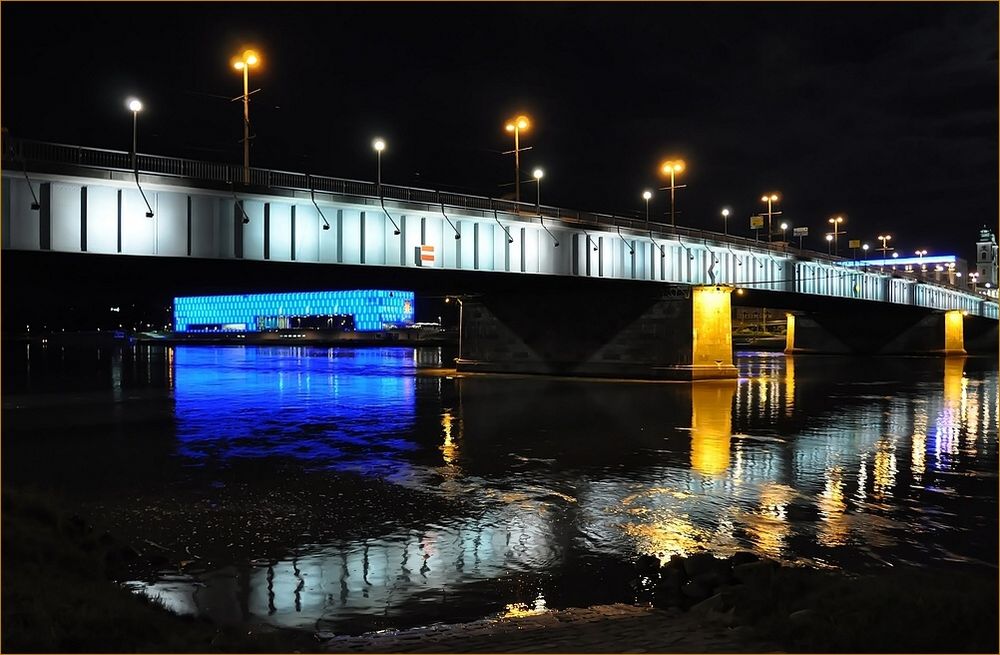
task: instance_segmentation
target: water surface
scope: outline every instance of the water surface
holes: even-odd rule
[[[641,552],[662,558],[704,550],[723,555],[743,548],[795,563],[854,570],[903,564],[976,567],[997,575],[997,370],[994,360],[970,358],[792,358],[772,353],[738,353],[739,380],[688,384],[577,380],[508,376],[455,376],[439,371],[450,357],[439,349],[161,347],[91,350],[32,345],[4,353],[4,479],[61,491],[113,523],[174,543],[151,545],[190,553],[180,570],[175,563],[132,585],[160,597],[176,611],[206,615],[225,623],[261,623],[342,633],[637,597],[628,583],[628,562]],[[352,484],[357,477],[390,485]],[[352,516],[330,526],[332,516]]]

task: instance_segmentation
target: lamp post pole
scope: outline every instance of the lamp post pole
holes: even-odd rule
[[[519,142],[519,135],[520,131],[528,128],[530,124],[528,117],[520,115],[506,123],[505,128],[508,132],[512,132],[514,136],[514,149],[513,153],[515,157],[515,201],[520,204],[520,183],[519,160],[520,147]]]
[[[256,53],[252,50],[245,50],[242,54],[240,59],[234,62],[234,68],[242,72],[243,80],[243,92],[242,96],[243,106],[243,183],[248,185],[250,180],[249,165],[249,68],[257,64],[259,59]]]
[[[828,222],[832,224],[834,228],[833,235],[834,250],[833,254],[839,256],[838,238],[839,234],[846,234],[846,232],[839,231],[839,226],[844,222],[844,218],[840,216],[829,218]]]
[[[132,142],[132,164],[133,170],[136,174],[138,170],[137,163],[137,118],[139,111],[141,111],[143,107],[141,101],[135,98],[128,99],[127,107],[133,112],[133,129],[132,133],[133,137]]]
[[[761,201],[766,202],[767,206],[767,214],[768,220],[767,224],[768,234],[768,242],[772,242],[772,221],[774,215],[779,215],[783,212],[774,212],[772,203],[779,200],[777,193],[771,193],[761,197]]]
[[[540,186],[541,180],[544,175],[544,171],[540,168],[536,168],[533,172],[533,176],[536,182],[536,213],[540,214]]]
[[[376,152],[377,158],[377,186],[380,191],[381,188],[381,155],[386,146],[385,141],[381,138],[376,138],[373,142],[373,147]]]
[[[887,254],[890,249],[886,243],[892,239],[892,235],[880,235],[875,238],[881,241],[882,245],[879,249],[882,253],[882,265],[880,266],[880,270],[884,270],[884,263],[887,258]]]
[[[728,236],[728,218],[730,214],[730,210],[727,208],[722,210],[722,214],[724,221],[724,234]]]
[[[660,190],[670,189],[670,222],[671,226],[675,226],[675,193],[676,189],[685,187],[687,185],[676,185],[675,180],[675,175],[684,171],[686,166],[684,160],[670,160],[666,161],[661,164],[661,173],[665,175],[669,174],[670,182],[669,187],[665,187]]]

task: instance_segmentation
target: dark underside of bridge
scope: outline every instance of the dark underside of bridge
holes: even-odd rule
[[[75,312],[84,325],[94,316],[107,316],[107,307],[134,304],[139,312],[162,313],[174,296],[368,288],[406,289],[417,293],[417,320],[436,318],[446,295],[464,296],[466,306],[485,308],[489,316],[477,313],[476,333],[495,339],[497,326],[514,331],[522,343],[512,350],[531,351],[555,363],[530,372],[576,372],[571,362],[583,360],[611,344],[619,357],[652,357],[645,365],[690,366],[699,354],[691,350],[692,315],[689,287],[654,282],[544,275],[264,261],[200,259],[17,251],[6,250],[1,254],[3,282],[2,302],[4,331],[25,320],[58,322],[54,320]],[[741,294],[730,294],[732,304],[786,310],[805,318],[798,323],[799,348],[816,352],[892,353],[941,351],[943,347],[943,313],[925,309],[856,300],[748,289]],[[997,321],[968,317],[965,322],[966,349],[972,352],[997,352]],[[669,349],[686,352],[678,358],[665,357]],[[659,342],[675,342],[672,347],[660,348]],[[679,300],[687,294],[687,306]]]

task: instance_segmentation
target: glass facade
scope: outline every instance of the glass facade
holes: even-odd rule
[[[252,332],[308,326],[315,328],[326,325],[333,329],[352,329],[358,331],[377,331],[388,327],[412,324],[414,319],[414,295],[412,291],[366,289],[362,290],[294,292],[238,295],[176,297],[173,303],[173,327],[176,332]]]

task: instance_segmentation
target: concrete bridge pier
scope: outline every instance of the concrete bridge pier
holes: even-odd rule
[[[636,293],[620,294],[571,291],[518,293],[496,292],[462,298],[458,371],[463,372],[538,374],[568,376],[690,380],[738,377],[733,363],[730,288],[719,286],[688,287],[680,285]]]
[[[904,308],[880,307],[863,313],[827,312],[796,312],[787,314],[786,353],[841,354],[881,354],[885,355],[930,354],[952,356],[997,353],[997,333],[996,322],[969,315],[957,309],[940,312],[908,311]]]

